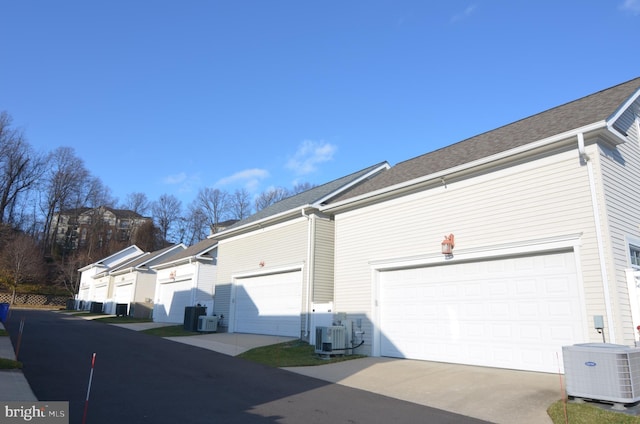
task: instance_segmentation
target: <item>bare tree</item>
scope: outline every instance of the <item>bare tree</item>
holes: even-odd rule
[[[72,296],[79,292],[80,278],[80,274],[78,270],[91,261],[86,255],[85,252],[76,252],[67,256],[63,256],[58,262],[58,268],[57,266],[58,273],[55,280],[56,284],[63,286],[69,293]]]
[[[227,192],[207,187],[199,191],[196,201],[196,203],[206,216],[211,233],[215,233],[218,223],[224,220],[229,208],[228,200],[229,196]]]
[[[276,187],[268,190],[262,193],[256,198],[254,203],[256,212],[257,212],[281,200],[282,200],[290,195],[289,191],[285,188],[281,187]]]
[[[308,182],[303,182],[305,183],[301,183],[295,184],[293,188],[290,193],[292,195],[298,194],[309,190],[315,187],[315,185]]]
[[[230,218],[233,219],[241,220],[248,217],[251,213],[251,209],[250,194],[245,188],[234,190],[234,193],[230,197],[229,206]]]
[[[15,300],[15,296],[18,285],[27,281],[33,281],[35,282],[44,277],[45,271],[43,260],[38,247],[34,240],[30,237],[21,233],[15,235],[11,240],[6,243],[0,255],[0,262],[2,268],[9,278],[8,279],[12,292],[11,305]]]
[[[174,195],[162,194],[157,202],[153,202],[151,207],[154,220],[159,228],[163,240],[168,242],[169,240],[170,233],[174,228],[178,222],[181,216],[181,203]]]
[[[197,200],[189,204],[187,213],[184,219],[184,231],[182,241],[188,245],[192,245],[205,239],[210,234],[209,220],[206,214],[199,206]]]
[[[161,249],[164,244],[161,237],[160,230],[156,227],[152,221],[146,221],[137,228],[131,241],[134,244],[144,251],[149,252],[155,251]]]
[[[121,207],[139,214],[142,216],[146,216],[150,209],[150,203],[145,193],[139,192],[135,192],[127,195],[125,201]]]
[[[111,193],[111,189],[103,184],[99,177],[89,177],[82,183],[81,190],[79,193],[79,204],[91,208],[97,208],[101,206],[115,207],[115,200]]]
[[[25,140],[21,131],[11,128],[12,118],[5,112],[0,112],[0,223],[16,221],[14,214],[20,195],[35,188],[36,184],[44,172],[43,159],[34,153],[32,148]]]
[[[54,217],[57,212],[69,207],[78,207],[77,202],[78,197],[77,194],[81,189],[82,183],[88,179],[89,173],[86,169],[82,160],[77,157],[73,149],[69,147],[59,147],[50,154],[47,161],[49,166],[43,182],[43,197],[41,206],[44,214],[44,247],[49,248],[53,247],[54,236],[57,229],[57,223],[53,222]],[[73,205],[70,203],[74,201]]]

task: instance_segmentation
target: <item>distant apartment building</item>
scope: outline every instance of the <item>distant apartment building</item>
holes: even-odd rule
[[[102,206],[97,208],[81,208],[64,210],[54,216],[52,230],[55,234],[56,244],[66,246],[67,249],[76,249],[84,246],[91,242],[95,242],[99,246],[103,245],[112,241],[123,242],[130,241],[137,228],[146,222],[152,222],[152,218],[144,217],[133,211]]]

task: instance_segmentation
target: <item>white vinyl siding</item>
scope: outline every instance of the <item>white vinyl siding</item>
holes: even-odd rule
[[[283,224],[275,225],[243,235],[220,241],[218,245],[218,269],[214,310],[218,316],[222,315],[226,318],[230,316],[230,303],[231,287],[235,275],[239,273],[266,273],[270,269],[297,263],[305,263],[307,259],[308,243],[308,222],[307,218],[302,217]],[[303,293],[306,289],[306,277],[303,272]]]
[[[625,129],[628,141],[613,148],[603,144],[601,149],[594,153],[599,166],[597,170],[602,176],[605,204],[605,211],[607,234],[607,252],[611,252],[607,262],[610,273],[612,302],[614,306],[617,333],[619,334],[618,343],[632,345],[637,337],[631,315],[625,269],[632,267],[629,248],[629,239],[640,239],[640,143],[637,127],[639,105],[637,100],[635,107],[636,115],[632,113],[633,108],[629,109],[621,118],[620,127]]]
[[[315,245],[314,253],[315,253],[314,263],[313,302],[318,303],[325,303],[333,301],[333,291],[334,287],[333,283],[334,275],[334,247],[335,229],[333,221],[322,219],[316,219],[316,228],[314,241]]]
[[[155,296],[156,273],[153,271],[143,271],[137,273],[137,278],[134,297],[133,301],[135,302],[148,303],[152,302]]]
[[[194,303],[207,306],[207,315],[212,315],[213,301],[215,290],[216,266],[208,264],[199,263],[198,268],[196,290]]]
[[[441,182],[429,189],[392,200],[336,215],[336,257],[335,308],[336,312],[346,312],[353,318],[362,318],[364,334],[372,334],[372,310],[376,300],[372,295],[372,278],[371,261],[393,258],[432,255],[446,261],[439,252],[443,236],[454,233],[456,243],[454,253],[470,249],[480,249],[498,245],[572,234],[581,234],[582,245],[579,257],[586,304],[603,305],[601,280],[588,176],[575,149],[508,168],[497,170],[465,180]],[[365,340],[364,353],[368,353],[367,344],[371,340]],[[590,336],[596,342],[598,334]]]

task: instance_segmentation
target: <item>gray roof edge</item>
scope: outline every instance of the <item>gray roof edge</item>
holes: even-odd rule
[[[171,256],[164,261],[150,267],[153,269],[159,269],[170,266],[173,266],[180,263],[195,259],[208,259],[201,256],[205,254],[217,247],[217,241],[207,238],[189,247],[183,251]],[[202,244],[202,248],[198,246]]]
[[[280,201],[264,209],[274,210],[273,213],[266,212],[263,217],[256,219],[257,213],[237,223],[221,232],[210,235],[209,238],[224,238],[245,230],[253,226],[258,225],[293,214],[298,214],[301,210],[309,208],[319,208],[321,203],[344,192],[356,184],[390,167],[387,161],[383,161],[376,164],[331,181]],[[296,197],[302,200],[299,203],[294,201]],[[291,204],[279,209],[278,206],[286,205],[287,203]],[[312,192],[319,192],[317,196]]]
[[[134,244],[130,245],[125,248],[99,260],[89,264],[79,269],[77,269],[81,272],[85,270],[89,269],[94,266],[104,266],[105,265],[101,265],[103,262],[127,250],[131,248],[135,248],[139,253],[144,253],[143,250]]]
[[[429,177],[447,174],[474,165],[485,163],[490,159],[510,153],[520,152],[545,141],[554,139],[563,134],[574,134],[578,131],[596,128],[611,128],[610,120],[617,118],[627,109],[640,94],[640,78],[635,78],[510,123],[398,163],[386,173],[382,173],[371,181],[334,199],[334,203],[324,209],[327,210],[350,203],[359,202],[373,193],[377,194],[409,185]],[[468,147],[472,147],[472,153],[465,158],[458,155]],[[551,122],[560,122],[556,128],[545,126]],[[447,165],[441,167],[432,165],[440,163]],[[568,114],[576,119],[566,120]],[[547,131],[539,131],[538,128],[545,128]],[[486,149],[484,155],[477,154]]]
[[[390,168],[389,162],[385,161],[380,163],[369,168],[369,171],[365,173],[357,178],[349,182],[337,190],[315,201],[312,206],[319,208],[323,203],[336,196],[341,194],[345,191],[354,186],[376,174],[382,171]]]
[[[118,275],[131,268],[138,269],[152,261],[172,252],[177,249],[181,247],[186,251],[186,246],[182,243],[178,243],[158,250],[154,252],[147,252],[147,254],[142,257],[138,257],[133,261],[123,265],[123,266],[113,270],[109,273],[114,275]]]

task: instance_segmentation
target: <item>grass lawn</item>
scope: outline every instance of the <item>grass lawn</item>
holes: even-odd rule
[[[152,319],[144,319],[136,318],[128,316],[107,316],[103,318],[96,318],[94,321],[106,323],[111,324],[117,324],[138,323],[143,323],[152,322]]]
[[[9,334],[6,330],[2,329],[0,329],[0,336],[9,336]]]
[[[268,346],[255,348],[241,354],[238,357],[255,362],[274,367],[315,366],[355,359],[364,357],[360,355],[336,356],[328,358],[322,358],[314,352],[314,347],[308,343],[301,340],[296,340]]]
[[[547,411],[554,424],[640,424],[640,417],[628,415],[623,413],[616,412],[602,409],[588,403],[579,403],[567,402],[566,407],[566,415],[565,417],[564,401],[561,400],[551,405]]]
[[[22,364],[21,362],[5,358],[0,358],[0,369],[20,369],[22,368]]]
[[[203,334],[198,332],[193,332],[185,330],[183,325],[173,325],[171,326],[166,326],[160,327],[144,330],[141,332],[148,334],[163,337],[172,337],[191,336]]]
[[[74,316],[106,316],[106,314],[102,313],[94,313],[86,311],[69,311],[70,314]]]

